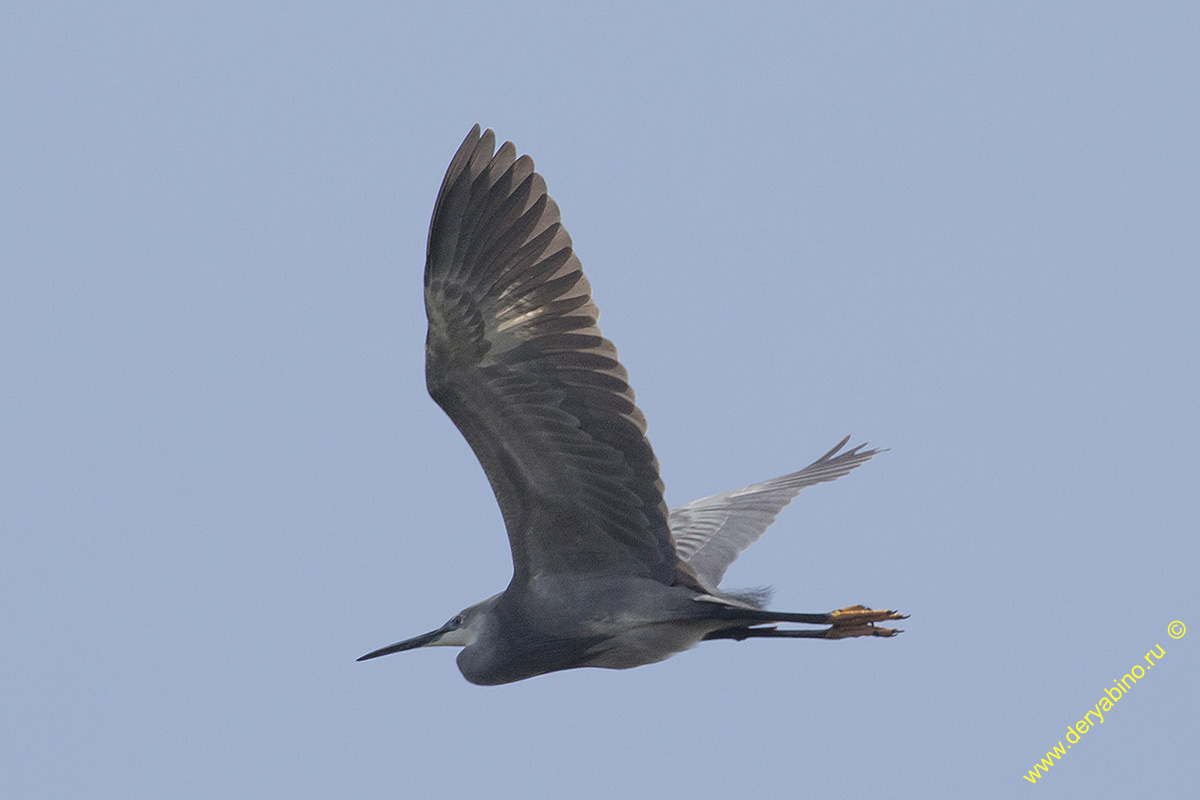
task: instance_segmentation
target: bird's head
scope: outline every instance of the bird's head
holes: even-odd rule
[[[447,646],[468,647],[477,640],[488,619],[490,610],[499,594],[461,611],[437,629],[375,650],[360,657],[357,661],[363,661],[398,652],[429,646]]]

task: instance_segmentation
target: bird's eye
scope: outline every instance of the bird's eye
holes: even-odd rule
[[[450,628],[455,629],[459,628],[463,621],[463,614],[458,614],[450,620],[449,625]]]

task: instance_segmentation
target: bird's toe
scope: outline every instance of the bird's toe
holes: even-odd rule
[[[875,610],[862,605],[854,605],[830,613],[832,623],[835,627],[845,627],[856,626],[883,621],[904,619],[908,617],[894,610]],[[873,634],[877,635],[892,635],[890,634]]]

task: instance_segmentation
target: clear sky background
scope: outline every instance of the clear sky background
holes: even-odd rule
[[[1200,702],[1200,467],[1200,7],[1193,3],[809,4],[21,3],[6,3],[0,26],[0,793],[12,798],[1182,797],[1193,791]],[[646,415],[672,505],[800,468],[848,433],[890,450],[842,481],[808,490],[730,571],[727,587],[775,585],[775,608],[818,612],[859,602],[912,614],[895,640],[716,642],[637,671],[573,670],[494,689],[468,685],[442,647],[355,664],[360,653],[427,630],[506,585],[511,567],[499,512],[470,449],[424,391],[421,281],[428,217],[449,158],[477,120],[531,155],[549,182]],[[1154,645],[1166,656],[1033,787],[1021,777]],[[1193,628],[1182,640],[1166,634],[1173,619]]]

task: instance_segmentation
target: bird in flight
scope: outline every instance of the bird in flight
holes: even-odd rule
[[[457,664],[467,681],[491,686],[576,667],[629,668],[660,661],[709,639],[890,637],[900,632],[874,623],[905,618],[897,612],[856,605],[823,614],[766,611],[764,592],[724,592],[718,587],[728,567],[803,488],[844,476],[879,452],[859,446],[844,451],[850,437],[798,472],[666,510],[658,464],[646,436],[646,424],[614,347],[597,328],[598,311],[556,204],[529,156],[518,157],[511,141],[496,150],[494,132],[474,126],[453,157],[436,200],[428,240],[423,289],[427,314],[426,377],[428,390],[469,443],[487,475],[503,516],[511,548],[514,575],[505,590],[461,611],[438,629],[370,652],[359,661],[426,646],[460,646]],[[780,622],[825,626],[817,628],[779,628]]]

